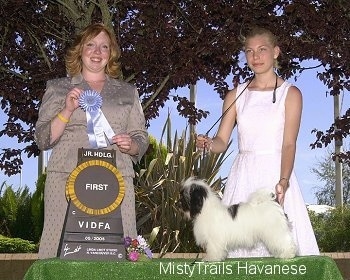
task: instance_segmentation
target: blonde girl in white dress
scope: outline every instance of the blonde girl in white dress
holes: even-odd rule
[[[257,27],[252,29],[245,39],[244,48],[247,63],[254,75],[250,81],[242,84],[227,93],[223,105],[223,112],[227,111],[221,121],[217,133],[213,138],[199,135],[196,140],[197,148],[205,148],[215,153],[226,151],[233,129],[237,126],[238,146],[238,153],[232,165],[223,196],[223,203],[227,205],[235,204],[246,200],[251,193],[260,188],[265,187],[269,188],[276,193],[278,202],[282,205],[291,223],[294,238],[298,248],[298,255],[319,255],[319,250],[297,179],[293,170],[296,151],[296,143],[301,120],[302,108],[302,94],[298,88],[277,76],[274,70],[280,51],[276,38],[271,31]],[[229,253],[229,257],[259,257],[270,256],[264,245],[258,244],[251,250],[240,249]]]

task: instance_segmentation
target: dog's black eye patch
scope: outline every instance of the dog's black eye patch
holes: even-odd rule
[[[207,198],[208,194],[206,189],[199,185],[193,185],[190,192],[191,201],[190,202],[190,215],[193,219],[195,217],[201,212],[204,200],[205,199]]]
[[[232,205],[229,207],[227,209],[230,214],[232,218],[235,218],[237,214],[239,206],[239,204],[236,204]]]

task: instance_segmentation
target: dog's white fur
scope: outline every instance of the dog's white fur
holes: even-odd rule
[[[201,246],[206,252],[206,257],[202,260],[209,261],[220,261],[226,259],[229,251],[240,248],[253,248],[258,242],[262,242],[273,256],[277,258],[291,258],[295,257],[297,249],[293,240],[288,221],[282,208],[275,200],[275,196],[269,189],[261,189],[253,193],[250,197],[247,202],[239,204],[235,218],[229,213],[227,206],[223,205],[219,197],[210,188],[205,181],[193,178],[189,178],[183,184],[183,196],[189,200],[192,192],[190,188],[204,188],[207,192],[207,197],[203,203],[202,208],[199,214],[193,218],[193,227],[194,235],[197,245]]]

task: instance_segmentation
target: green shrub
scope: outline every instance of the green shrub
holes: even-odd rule
[[[35,242],[39,242],[42,233],[44,221],[44,192],[46,177],[46,173],[44,173],[40,175],[36,184],[36,189],[32,196],[31,206],[31,210],[30,212],[33,225],[33,229],[32,240]]]
[[[0,253],[33,253],[38,251],[37,246],[30,241],[21,239],[19,238],[10,238],[0,235]]]
[[[319,247],[321,252],[346,252],[350,251],[350,208],[347,204],[346,206],[336,208],[324,214],[317,214],[310,210],[310,218],[315,234],[317,241]]]
[[[153,251],[161,254],[161,256],[168,252],[199,252],[201,249],[196,246],[193,235],[191,222],[185,219],[183,214],[176,204],[181,188],[181,182],[192,175],[202,179],[206,179],[211,188],[218,191],[222,188],[225,180],[218,176],[219,170],[227,156],[226,153],[218,154],[209,153],[204,155],[195,148],[195,137],[192,133],[188,138],[185,130],[180,137],[176,132],[174,138],[170,137],[170,132],[168,131],[166,145],[159,144],[157,147],[156,154],[147,166],[136,173],[135,185],[138,233],[147,237],[150,242]],[[166,158],[162,155],[166,146]]]

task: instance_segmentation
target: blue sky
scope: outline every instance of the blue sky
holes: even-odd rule
[[[315,135],[311,133],[312,129],[326,130],[333,121],[334,116],[333,101],[333,97],[326,94],[327,89],[321,82],[316,79],[316,70],[309,70],[302,73],[296,82],[291,80],[303,93],[303,110],[302,121],[298,138],[296,159],[295,164],[295,171],[306,203],[312,204],[317,202],[314,195],[316,186],[322,186],[321,182],[317,181],[316,176],[309,170],[313,167],[326,156],[326,149],[319,149],[311,150],[310,145],[315,139]],[[201,121],[196,128],[197,133],[205,133],[215,122],[221,116],[222,101],[214,91],[213,88],[200,80],[197,85],[197,107],[210,112],[209,117]],[[4,181],[15,188],[21,186],[27,185],[31,191],[35,191],[35,183],[37,179],[37,158],[25,159],[22,174],[9,177],[0,172],[0,184]],[[172,102],[170,102],[160,111],[160,115],[156,120],[152,120],[149,133],[158,139],[163,128],[169,109],[171,113],[173,135],[176,131],[181,132],[186,126],[186,120],[178,115],[176,107]],[[228,158],[221,171],[222,176],[227,176],[234,156],[237,152],[237,145],[236,134],[233,132],[233,144],[229,150],[234,150],[230,158]],[[341,113],[344,113],[350,106],[349,92],[345,92],[344,96],[341,96]],[[0,149],[18,145],[14,139],[10,139],[6,137],[1,137]],[[190,90],[187,88],[183,88],[173,92],[180,95],[187,94]],[[0,123],[4,123],[5,115],[1,110],[0,115]],[[211,132],[210,136],[216,133],[217,125]]]

